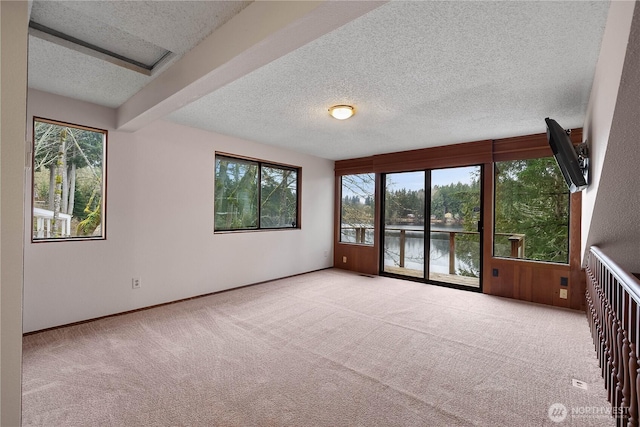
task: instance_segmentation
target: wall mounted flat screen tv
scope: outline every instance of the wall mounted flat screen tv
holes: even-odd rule
[[[553,154],[571,193],[578,192],[586,189],[588,185],[587,178],[587,157],[583,154],[579,155],[573,145],[567,132],[553,119],[547,118],[545,120],[547,127],[547,136],[549,144],[553,152]]]

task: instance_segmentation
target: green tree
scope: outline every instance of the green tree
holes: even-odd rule
[[[341,241],[356,241],[356,229],[365,230],[364,243],[369,244],[373,244],[373,233],[375,209],[375,174],[371,173],[361,174],[345,175],[341,177],[342,206],[341,207]]]
[[[258,228],[258,163],[218,157],[216,158],[215,181],[215,230],[221,230]]]
[[[564,263],[568,262],[569,192],[553,157],[510,161],[496,163],[495,233],[523,234],[525,241],[525,257],[530,259]],[[496,237],[496,255],[508,256],[507,250],[502,248],[509,247],[504,241],[507,237]]]
[[[287,227],[296,226],[297,218],[297,172],[291,169],[263,166],[261,170],[261,198],[260,223],[261,227]]]
[[[34,196],[48,200],[43,205],[48,209],[54,212],[53,227],[55,237],[60,237],[60,227],[59,215],[62,213],[71,215],[76,222],[83,222],[89,215],[93,217],[91,224],[98,224],[94,227],[84,226],[81,234],[90,233],[100,224],[99,214],[102,198],[103,179],[104,133],[55,123],[35,120],[34,128]],[[77,188],[78,176],[83,170],[92,175],[89,184],[84,186],[80,189]],[[80,210],[76,208],[76,197],[86,200],[92,199],[92,206],[83,205]],[[48,170],[48,185],[36,175]]]
[[[475,277],[479,277],[480,273],[480,235],[478,232],[478,223],[481,219],[480,188],[480,170],[473,172],[471,178],[471,183],[458,188],[457,196],[460,200],[460,210],[459,214],[462,219],[463,230],[469,233],[461,233],[456,235],[456,256],[461,260],[466,267],[461,267],[457,269],[457,274],[464,276]]]

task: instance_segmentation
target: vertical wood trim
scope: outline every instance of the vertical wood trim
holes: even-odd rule
[[[492,294],[492,269],[493,247],[494,213],[493,207],[494,203],[494,167],[493,163],[484,163],[483,198],[483,221],[484,225],[483,234],[483,267],[482,272],[483,280],[482,285],[483,289],[483,293]]]
[[[378,172],[379,173],[375,173],[375,196],[374,198],[375,202],[374,225],[374,245],[375,253],[374,258],[376,275],[380,271],[381,255],[382,236],[381,235],[382,207],[382,199],[384,196],[384,190],[382,187],[382,174]]]
[[[338,245],[340,244],[341,224],[341,177],[336,174],[335,180],[334,199],[334,207],[335,205],[334,214],[334,258],[333,263],[334,267],[339,267],[342,261],[338,259],[340,255],[338,249]]]

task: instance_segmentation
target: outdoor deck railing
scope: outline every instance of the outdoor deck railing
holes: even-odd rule
[[[449,233],[449,274],[455,274],[455,258],[456,234],[467,235],[479,235],[480,233],[476,231],[450,230],[433,230],[432,233]],[[510,243],[510,257],[515,258],[524,258],[525,254],[525,235],[513,233],[495,233],[496,236],[507,236]],[[405,254],[406,238],[407,232],[414,233],[422,233],[422,230],[412,230],[389,227],[385,227],[385,232],[399,232],[399,261],[398,266],[403,269],[405,265]],[[355,243],[364,244],[367,230],[373,230],[373,227],[367,226],[352,226],[350,227],[342,227],[342,230],[348,229],[355,230]]]
[[[625,271],[597,247],[591,247],[588,255],[586,301],[588,318],[594,343],[608,394],[608,399],[612,406],[611,414],[616,418],[617,426],[638,426],[638,409],[640,405],[640,374],[638,358],[640,351],[640,281]]]
[[[34,238],[50,238],[52,230],[52,223],[54,215],[54,212],[49,210],[38,208],[33,208],[33,215],[35,222]],[[62,225],[60,228],[62,235],[59,237],[69,237],[71,234],[71,220],[72,216],[64,213],[59,213],[58,221],[62,221]]]

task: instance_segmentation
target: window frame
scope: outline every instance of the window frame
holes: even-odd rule
[[[92,241],[107,240],[107,198],[108,190],[107,186],[108,168],[108,130],[69,122],[41,117],[33,115],[32,120],[31,134],[32,140],[30,145],[31,153],[31,205],[30,215],[31,221],[30,225],[31,243],[46,243],[59,242],[82,241]],[[101,218],[100,222],[101,232],[100,236],[54,237],[37,238],[34,226],[34,222],[36,218],[34,214],[35,208],[35,166],[36,158],[35,154],[36,142],[36,122],[50,124],[62,127],[66,127],[103,134],[102,161],[102,175],[101,184],[102,194],[100,206],[101,212]]]
[[[280,163],[222,152],[215,152],[214,158],[213,207],[213,224],[214,234],[273,231],[284,230],[299,230],[302,228],[301,219],[301,209],[302,167],[293,165]],[[257,183],[257,225],[255,228],[221,229],[216,228],[216,197],[215,190],[216,186],[215,182],[216,178],[216,163],[220,157],[234,161],[239,161],[247,163],[254,163],[258,166]],[[262,167],[267,167],[277,169],[294,171],[296,175],[296,215],[295,226],[275,227],[265,227],[261,226],[262,180]]]
[[[567,193],[567,223],[566,253],[567,255],[566,262],[539,259],[529,258],[525,256],[521,257],[504,256],[496,254],[496,233],[498,233],[496,229],[497,201],[498,193],[497,189],[498,181],[497,177],[498,167],[500,163],[511,161],[526,161],[540,159],[553,159],[553,156],[540,156],[536,157],[519,158],[508,160],[501,160],[492,162],[493,182],[493,212],[492,219],[491,254],[492,258],[496,259],[516,261],[520,261],[568,266],[571,264],[571,209],[572,205],[571,194],[568,188],[566,189]],[[561,174],[561,172],[558,168],[558,173]]]

